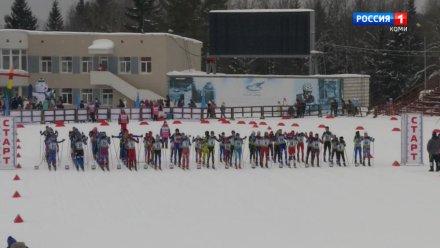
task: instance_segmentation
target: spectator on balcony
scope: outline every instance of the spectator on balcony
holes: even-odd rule
[[[84,100],[81,100],[80,104],[79,105],[80,110],[81,109],[85,109],[85,105]]]
[[[99,71],[105,71],[105,69],[103,65],[104,64],[99,64],[98,68],[96,69]]]
[[[224,119],[226,118],[225,113],[225,102],[222,102],[220,109],[221,113],[221,118],[225,118]]]

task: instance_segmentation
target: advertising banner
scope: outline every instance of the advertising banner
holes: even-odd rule
[[[15,169],[16,159],[16,132],[14,118],[12,117],[4,117],[0,119],[0,126],[1,130],[0,139],[0,169]]]
[[[203,99],[206,103],[214,102],[219,106],[223,102],[228,106],[272,106],[277,105],[285,99],[288,105],[294,105],[297,99],[309,105],[321,105],[324,110],[332,98],[339,102],[341,97],[341,79],[318,79],[284,78],[236,77],[171,77],[169,85],[169,95],[171,100],[176,106],[180,101],[186,108],[192,99],[200,107]]]
[[[401,119],[402,125],[401,135],[402,137],[402,164],[409,165],[423,165],[423,117],[422,113],[413,113],[411,114],[403,114]]]

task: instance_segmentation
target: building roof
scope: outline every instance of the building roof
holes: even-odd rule
[[[226,74],[222,73],[212,74],[208,74],[205,72],[194,70],[186,70],[184,71],[174,71],[167,73],[167,76],[171,77],[171,76],[175,77],[182,76],[205,77],[235,77],[239,78],[243,77],[266,78],[322,78],[326,79],[331,78],[370,78],[370,75],[358,74],[335,74],[323,75],[319,74],[315,75],[268,75],[246,74]]]
[[[202,44],[202,42],[198,40],[177,35],[168,33],[131,33],[127,32],[123,33],[122,32],[114,33],[91,32],[76,32],[54,31],[35,31],[15,29],[0,29],[0,33],[3,32],[19,32],[26,33],[29,35],[43,35],[54,36],[58,35],[63,36],[69,35],[76,36],[80,35],[97,36],[137,36],[141,37],[158,36],[164,36],[174,38],[182,39],[190,42]]]

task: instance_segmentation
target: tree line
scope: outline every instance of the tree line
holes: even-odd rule
[[[429,76],[440,70],[440,5],[440,0],[428,0],[424,12],[415,8],[415,0],[392,0],[388,1],[378,0],[218,0],[86,0],[78,0],[71,6],[65,19],[61,13],[57,0],[53,1],[50,13],[45,24],[40,27],[26,0],[15,0],[11,7],[11,14],[4,17],[5,27],[31,30],[40,29],[51,31],[108,32],[166,32],[201,40],[204,44],[201,60],[206,60],[208,43],[208,14],[211,9],[232,9],[307,8],[315,10],[316,40],[316,48],[320,53],[315,58],[317,73],[324,74],[359,73],[371,75],[371,104],[379,104],[389,98],[396,98],[407,88],[423,82],[425,68]],[[229,73],[270,74],[307,74],[309,66],[307,59],[270,58],[223,58],[218,61],[218,71]],[[389,27],[356,27],[352,25],[351,16],[356,11],[396,12],[401,11],[408,11],[408,32],[390,32]],[[427,67],[424,66],[425,44],[426,49]]]

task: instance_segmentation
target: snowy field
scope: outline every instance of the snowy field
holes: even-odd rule
[[[28,125],[18,130],[22,148],[20,152],[23,157],[19,161],[24,168],[16,171],[0,171],[0,246],[5,246],[7,235],[13,235],[17,240],[25,241],[30,248],[64,248],[179,247],[203,248],[226,247],[286,247],[367,248],[438,247],[438,228],[440,221],[440,178],[438,173],[428,173],[428,166],[418,167],[391,167],[395,160],[400,161],[400,132],[391,132],[392,128],[400,126],[400,121],[391,121],[389,117],[369,118],[344,118],[328,119],[315,117],[295,120],[266,119],[267,125],[255,130],[251,125],[222,124],[212,119],[210,125],[184,121],[181,125],[169,125],[191,135],[203,134],[205,130],[230,133],[232,129],[244,136],[254,130],[265,131],[269,125],[275,131],[279,122],[287,124],[282,129],[289,132],[292,123],[297,123],[301,126],[292,130],[322,132],[317,126],[321,124],[330,125],[330,131],[346,138],[349,162],[352,162],[353,138],[356,127],[362,125],[369,134],[375,138],[373,167],[354,167],[353,163],[346,168],[324,166],[317,168],[278,169],[275,165],[270,169],[251,169],[249,164],[242,170],[220,168],[216,170],[196,170],[193,163],[189,172],[176,169],[129,171],[125,168],[117,171],[115,160],[111,165],[111,172],[92,171],[89,164],[85,172],[60,169],[56,172],[49,172],[46,165],[35,171],[34,167],[41,159],[39,130],[43,130],[44,125]],[[150,122],[148,126],[141,126],[133,120],[128,129],[137,135],[151,130],[157,134],[161,124]],[[430,137],[438,118],[424,118],[424,144]],[[112,122],[110,126],[97,128],[115,136],[120,128]],[[57,129],[61,138],[66,138],[72,124]],[[90,124],[76,124],[78,128],[86,134],[96,125]],[[72,164],[68,159],[68,148],[64,145],[62,164]],[[24,218],[24,224],[14,224],[13,220],[18,213]],[[23,198],[12,199],[12,194],[18,189]],[[22,181],[12,181],[16,173],[21,177]],[[248,162],[248,152],[245,148],[244,156]]]

